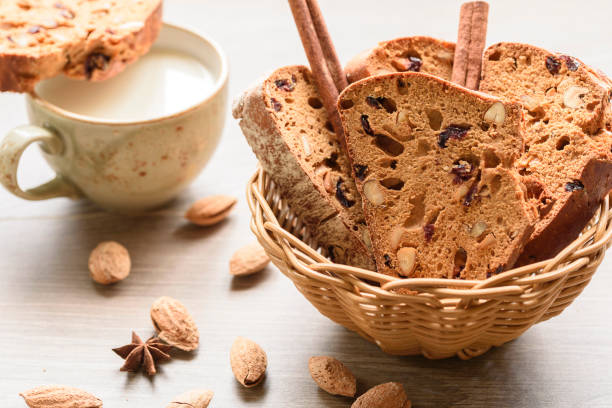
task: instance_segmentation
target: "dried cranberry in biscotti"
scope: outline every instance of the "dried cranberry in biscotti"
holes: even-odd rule
[[[550,56],[546,57],[545,65],[547,69],[550,73],[554,75],[558,74],[561,67],[561,62],[554,56]]]
[[[447,148],[447,141],[450,139],[462,140],[467,134],[469,127],[462,126],[456,125],[450,125],[443,131],[438,135],[438,145],[442,148]]]
[[[94,52],[89,55],[86,59],[85,64],[85,70],[86,76],[89,80],[97,69],[98,70],[104,71],[107,67],[111,57],[100,52]]]

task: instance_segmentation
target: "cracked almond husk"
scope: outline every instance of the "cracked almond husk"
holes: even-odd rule
[[[129,275],[131,267],[131,262],[128,250],[122,245],[113,241],[108,241],[99,243],[91,253],[89,258],[88,265],[92,279],[96,282],[101,284],[108,285],[123,280]]]
[[[192,351],[198,348],[199,342],[199,332],[194,320],[184,305],[177,300],[166,296],[162,296],[153,303],[150,313],[152,321],[158,333],[158,337],[165,342],[183,351]]]
[[[192,390],[181,394],[175,397],[165,408],[207,408],[214,395],[213,391],[207,390]]]
[[[388,383],[380,384],[371,388],[365,393],[355,400],[355,401],[351,406],[351,408],[411,408],[411,403],[406,394],[403,385],[398,383],[390,382]]]
[[[24,400],[28,407],[33,408],[102,408],[102,400],[87,392],[77,388],[58,385],[51,385],[49,386],[43,386],[31,389],[19,394]]]
[[[246,245],[235,252],[230,260],[229,266],[230,268],[230,274],[236,276],[244,276],[253,274],[261,271],[267,266],[270,260],[264,248],[257,242],[253,242]]]
[[[237,202],[236,198],[224,195],[216,195],[203,198],[195,202],[185,214],[185,218],[196,225],[203,226],[210,226],[218,223],[227,217]]]
[[[132,332],[132,343],[112,350],[126,361],[119,371],[136,372],[142,366],[146,373],[151,376],[156,374],[156,363],[172,359],[168,352],[171,350],[172,346],[162,343],[159,339],[152,337],[145,342],[134,332]]]
[[[356,378],[352,373],[342,362],[335,358],[327,356],[314,356],[309,359],[308,365],[311,376],[320,388],[333,395],[338,395],[350,397],[354,397],[356,390]]]
[[[232,370],[238,382],[248,388],[256,386],[262,382],[265,376],[267,365],[267,358],[266,354],[260,346],[254,342],[248,339],[239,336],[234,342],[230,351],[230,362]]]

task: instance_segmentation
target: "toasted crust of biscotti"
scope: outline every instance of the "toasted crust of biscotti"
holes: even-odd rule
[[[126,66],[147,52],[157,37],[162,25],[162,0],[144,0],[127,4],[97,0],[88,1],[76,0],[20,0],[3,2],[0,6],[0,25],[3,29],[0,35],[0,91],[31,92],[38,81],[62,74],[77,79],[85,79],[96,81],[107,79],[122,71]]]
[[[574,240],[593,216],[601,200],[612,189],[612,140],[606,128],[610,118],[610,98],[612,94],[612,82],[602,73],[569,56],[550,52],[530,45],[513,43],[498,43],[486,49],[480,90],[506,99],[520,101],[524,108],[526,131],[526,142],[528,149],[517,163],[520,173],[533,180],[537,180],[544,188],[533,196],[540,204],[540,219],[531,238],[519,260],[519,264],[526,264],[552,257]]]
[[[523,147],[521,106],[517,103],[502,103],[500,99],[464,88],[430,75],[419,73],[397,73],[371,77],[354,83],[342,92],[338,103],[351,159],[356,169],[357,186],[363,197],[364,208],[378,270],[391,275],[422,278],[483,279],[512,267],[533,229],[535,210],[526,197],[526,190],[514,168],[514,162],[520,156]]]
[[[301,65],[280,68],[245,92],[234,104],[233,116],[237,119],[246,138],[262,166],[272,178],[291,209],[303,222],[320,246],[324,248],[333,261],[371,269],[375,269],[372,258],[360,238],[365,230],[360,199],[353,181],[348,158],[340,151],[340,146],[327,122],[327,115],[321,103],[309,70]]]
[[[353,58],[345,67],[347,78],[350,83],[375,75],[397,72],[424,72],[447,80],[451,78],[455,44],[425,36],[416,36],[412,37],[405,37],[379,43],[376,47],[365,51]]]

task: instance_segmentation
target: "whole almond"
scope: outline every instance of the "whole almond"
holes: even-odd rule
[[[267,366],[267,356],[261,347],[253,341],[239,336],[234,342],[230,351],[230,362],[232,370],[239,383],[248,388],[256,386],[263,380]]]
[[[308,363],[310,375],[320,388],[333,395],[340,395],[350,397],[354,397],[356,390],[356,379],[349,369],[341,362],[335,358],[327,356],[314,356],[310,358]]]
[[[351,408],[411,408],[411,403],[406,394],[403,385],[398,383],[390,382],[375,386],[359,397],[351,406]]]
[[[28,407],[33,408],[98,408],[102,407],[102,401],[88,392],[76,388],[56,385],[50,386],[42,386],[20,393],[20,395],[25,401]]]
[[[214,393],[208,390],[192,390],[181,394],[173,399],[165,408],[207,408],[211,401],[213,397]]]
[[[216,195],[203,198],[195,202],[185,214],[185,218],[196,225],[205,226],[211,226],[221,221],[227,217],[236,203],[238,201],[234,197],[222,195]]]
[[[270,259],[262,246],[257,242],[253,242],[237,250],[231,258],[229,263],[230,273],[235,276],[244,276],[253,274],[264,269],[270,261]]]
[[[125,247],[118,243],[113,241],[108,241],[98,244],[90,254],[88,265],[91,277],[95,282],[106,285],[118,282],[124,279],[129,275],[131,267],[131,261],[129,253]]]
[[[184,305],[177,300],[170,297],[165,296],[158,299],[153,303],[150,313],[152,321],[158,333],[158,337],[167,343],[183,351],[191,351],[197,349],[199,342],[199,331],[193,319]]]

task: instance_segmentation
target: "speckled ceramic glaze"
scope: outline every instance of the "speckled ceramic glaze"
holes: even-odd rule
[[[48,103],[35,94],[27,95],[28,115],[32,124],[16,128],[7,135],[0,145],[0,180],[7,189],[16,195],[29,200],[41,200],[56,197],[87,197],[104,208],[124,212],[135,212],[157,207],[172,199],[194,179],[213,154],[221,137],[226,116],[228,71],[224,55],[216,44],[188,30],[165,24],[155,44],[187,53],[199,59],[215,77],[215,83],[209,94],[203,95],[200,103],[188,109],[172,115],[140,122],[116,122],[89,118],[68,112]],[[17,169],[20,156],[28,145],[39,141],[43,155],[58,175],[54,180],[31,190],[20,190],[17,181]]]

